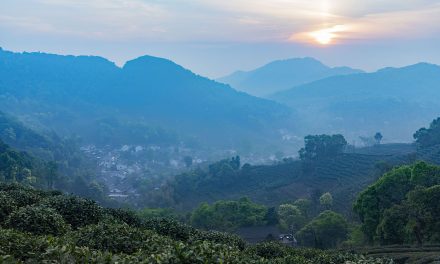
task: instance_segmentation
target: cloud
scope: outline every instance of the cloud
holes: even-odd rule
[[[440,10],[439,4],[433,0],[371,0],[367,1],[361,0],[236,0],[232,1],[216,0],[188,0],[184,1],[164,0],[1,0],[0,5],[0,30],[18,32],[24,34],[44,34],[56,36],[113,41],[193,42],[270,42],[305,41],[304,34],[333,28],[341,25],[348,30],[334,33],[340,42],[357,40],[394,37],[399,38],[416,38],[440,32],[438,27]]]

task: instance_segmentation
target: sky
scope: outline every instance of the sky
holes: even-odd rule
[[[121,66],[128,60],[144,55],[151,55],[170,59],[199,74],[212,78],[217,78],[238,70],[250,70],[274,60],[301,57],[315,57],[330,66],[349,66],[369,71],[389,66],[397,67],[416,63],[421,61],[440,64],[440,0],[247,0],[37,0],[0,0],[0,48],[13,51],[37,51],[61,54],[86,55],[97,55],[105,57]]]

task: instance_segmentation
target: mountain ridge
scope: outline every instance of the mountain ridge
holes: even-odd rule
[[[289,106],[298,111],[305,120],[314,120],[315,125],[310,122],[304,126],[309,127],[309,133],[316,131],[319,126],[324,129],[320,132],[329,133],[334,132],[341,133],[350,138],[354,139],[361,135],[365,136],[380,131],[393,136],[392,142],[411,142],[413,131],[427,123],[440,114],[439,108],[440,92],[440,66],[427,63],[418,63],[400,68],[385,68],[372,73],[364,73],[340,76],[333,76],[273,94],[269,98]]]
[[[226,76],[217,79],[218,81],[230,84],[233,87],[257,96],[264,97],[277,91],[281,91],[297,85],[308,83],[314,81],[331,76],[349,74],[362,73],[363,71],[343,66],[344,67],[328,67],[321,62],[311,57],[306,57],[302,58],[295,58],[273,61],[251,71],[238,71]]]
[[[41,53],[17,53],[1,50],[0,55],[0,100],[3,104],[0,109],[13,115],[29,115],[44,123],[61,134],[73,131],[81,135],[83,128],[93,126],[94,120],[114,116],[123,120],[141,120],[155,126],[165,126],[205,141],[240,141],[249,137],[259,137],[265,133],[276,134],[272,128],[284,122],[277,122],[291,117],[292,111],[279,103],[255,97],[236,90],[229,86],[196,74],[170,60],[146,55],[129,61],[121,67],[104,58],[96,56],[78,56]],[[55,116],[58,123],[54,125]],[[40,119],[43,114],[46,120]]]

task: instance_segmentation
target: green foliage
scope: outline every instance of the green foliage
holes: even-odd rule
[[[385,245],[388,244],[402,244],[406,242],[406,237],[407,237],[405,228],[408,217],[407,207],[403,209],[401,205],[394,205],[384,211],[379,224],[376,231],[378,235],[380,243]]]
[[[256,255],[267,259],[271,259],[280,258],[286,256],[288,253],[288,247],[277,242],[267,242],[259,244],[249,248],[248,251],[251,252]]]
[[[124,223],[102,222],[96,225],[89,225],[80,229],[72,235],[74,243],[78,246],[104,251],[109,251],[115,253],[122,253],[131,254],[141,249],[153,254],[158,252],[163,247],[170,243],[169,240],[159,236],[153,232],[132,227]]]
[[[347,222],[342,215],[336,213],[331,211],[324,211],[305,226],[297,233],[297,237],[299,240],[301,245],[324,249],[329,248],[333,248],[337,246],[347,238],[348,230],[348,226]]]
[[[195,229],[192,233],[189,241],[193,242],[196,241],[209,241],[213,243],[220,244],[225,244],[241,250],[245,249],[246,245],[246,242],[240,237],[238,235],[227,233],[216,231],[207,231]]]
[[[342,152],[347,144],[346,140],[343,136],[339,134],[335,135],[328,135],[322,134],[324,135],[309,135],[304,138],[305,146],[299,152],[300,158],[303,160],[311,160],[319,158],[324,158],[331,157],[338,154]]]
[[[32,259],[38,259],[46,250],[49,245],[48,239],[44,237],[40,236],[36,236],[29,233],[24,233],[16,230],[10,229],[0,229],[0,256],[10,255],[15,258],[23,260]],[[1,264],[1,257],[0,262]]]
[[[2,191],[0,191],[0,225],[4,222],[9,215],[10,214],[17,209],[17,206],[15,202],[6,192]]]
[[[278,207],[278,211],[280,228],[284,231],[291,231],[293,228],[293,231],[297,231],[303,227],[306,222],[306,218],[305,217],[301,211],[297,206],[290,204],[283,204]]]
[[[247,198],[242,198],[237,201],[218,201],[211,205],[203,203],[196,209],[192,212],[191,219],[191,224],[196,227],[207,229],[212,229],[224,231],[229,230],[233,230],[239,227],[262,225],[267,224],[264,220],[267,212],[267,208],[261,205],[254,203]]]
[[[333,197],[330,192],[325,192],[319,199],[320,205],[327,210],[331,209],[331,208],[333,205]]]
[[[176,240],[184,241],[188,241],[195,229],[176,220],[168,218],[151,218],[144,221],[143,227],[147,229],[152,230],[161,235],[170,237]]]
[[[142,224],[142,220],[136,212],[132,210],[123,208],[105,208],[104,210],[105,214],[109,215],[116,220],[127,224],[130,226],[136,227],[140,227]]]
[[[179,218],[179,216],[173,209],[169,208],[145,208],[143,209],[138,211],[138,214],[141,219],[160,218]]]
[[[312,212],[312,203],[310,200],[306,199],[298,199],[292,204],[294,205],[300,210],[303,216],[307,219],[311,216]]]
[[[408,194],[408,199],[406,205],[407,206],[406,210],[409,214],[409,218],[406,227],[406,232],[410,234],[410,240],[418,242],[420,244],[424,242],[433,243],[440,243],[440,237],[440,186],[438,184],[431,187],[419,187]]]
[[[360,247],[364,246],[367,243],[366,238],[364,234],[360,225],[353,225],[349,227],[349,233],[348,238],[347,240],[343,242],[342,246],[347,248]]]
[[[417,131],[413,136],[417,143],[421,145],[423,147],[428,147],[433,145],[440,144],[440,117],[438,118],[433,120],[430,125],[429,128],[422,128]]]
[[[1,185],[0,197],[5,197],[18,190],[31,193],[40,197],[35,205],[12,209],[6,224],[14,229],[0,229],[0,262],[5,263],[72,263],[161,263],[173,264],[178,263],[237,263],[286,264],[290,263],[303,264],[319,263],[326,264],[343,263],[348,260],[358,261],[364,258],[357,255],[338,252],[327,252],[316,250],[290,248],[274,243],[249,246],[239,237],[235,235],[213,231],[205,231],[199,230],[171,219],[149,218],[139,225],[139,219],[132,211],[124,209],[103,209],[83,199],[62,195],[56,192],[39,192],[31,188],[20,188],[16,185]],[[51,205],[58,208],[74,224],[80,217],[73,218],[71,213],[86,214],[99,211],[100,216],[97,223],[92,223],[90,215],[83,220],[88,223],[77,229],[73,229],[63,234],[68,225],[64,221],[61,215],[46,205]],[[51,234],[48,236],[38,236],[22,230],[30,231],[36,234]]]
[[[411,166],[404,166],[396,168],[382,176],[380,179],[360,194],[354,206],[354,210],[358,213],[362,222],[362,229],[370,242],[377,242],[381,244],[392,244],[438,242],[440,241],[440,230],[438,226],[440,215],[437,213],[439,208],[436,202],[440,197],[440,167],[430,165],[424,162],[418,162]]]
[[[275,207],[272,207],[268,208],[267,212],[264,218],[264,221],[270,226],[279,224],[279,216],[276,208]]]
[[[19,182],[29,184],[34,181],[32,174],[32,170],[34,166],[35,161],[25,152],[18,152],[12,149],[2,141],[0,139],[0,181],[11,182]]]
[[[44,201],[44,205],[48,207],[52,208],[57,212],[64,218],[67,223],[71,225],[73,229],[91,224],[95,224],[102,220],[104,212],[102,207],[96,204],[96,202],[91,200],[86,199],[75,196],[66,196],[57,196],[51,197]]]
[[[21,231],[28,232],[39,235],[45,235],[49,234],[54,235],[60,235],[65,233],[69,230],[69,226],[64,220],[61,215],[54,210],[50,208],[43,206],[27,206],[18,209],[10,214],[7,219],[5,223],[7,227],[16,229]]]

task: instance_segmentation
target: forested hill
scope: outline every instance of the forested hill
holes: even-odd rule
[[[417,154],[424,159],[430,159],[440,152],[440,146],[432,153],[421,152],[416,154],[415,146],[403,144],[396,145],[392,144],[379,146],[375,148],[371,147],[365,150],[361,149],[355,150],[360,153],[346,153],[318,159],[310,163],[299,160],[286,160],[274,165],[254,166],[245,163],[238,169],[231,160],[224,160],[212,165],[206,170],[198,170],[176,176],[175,180],[170,183],[174,192],[174,201],[183,208],[192,208],[205,201],[212,202],[219,200],[233,200],[245,196],[256,202],[272,206],[302,198],[318,199],[323,192],[331,192],[334,198],[334,209],[339,212],[346,213],[350,212],[352,204],[358,193],[386,171],[397,165],[410,163],[415,160]],[[440,159],[436,157],[438,164]]]
[[[393,142],[410,142],[414,131],[436,117],[440,115],[440,66],[426,63],[421,63],[401,68],[386,68],[373,73],[364,73],[331,77],[295,87],[285,91],[277,93],[270,97],[275,100],[286,104],[297,110],[305,122],[304,127],[309,129],[309,133],[341,133],[348,138],[355,139],[362,135],[372,134],[379,130]]]
[[[219,200],[236,199],[246,196],[259,203],[274,206],[301,198],[307,198],[316,201],[322,193],[329,192],[334,196],[334,210],[347,215],[351,214],[352,205],[359,192],[364,189],[386,172],[399,165],[410,164],[416,161],[425,161],[440,165],[440,117],[431,122],[429,127],[420,129],[414,134],[415,144],[378,144],[363,148],[357,148],[349,147],[342,135],[321,135],[309,136],[305,138],[305,147],[299,151],[300,160],[285,159],[277,164],[262,166],[252,166],[248,164],[240,164],[240,157],[226,159],[211,165],[206,169],[198,169],[177,176],[169,184],[172,191],[172,198],[177,206],[185,209],[192,208],[205,201],[213,202]],[[167,193],[169,201],[171,194]]]
[[[34,186],[39,188],[48,189],[56,188],[68,192],[95,199],[102,203],[115,205],[114,201],[108,199],[105,187],[97,183],[95,174],[96,168],[96,164],[85,157],[85,156],[80,150],[78,144],[75,139],[69,138],[60,138],[56,134],[45,131],[38,132],[25,126],[21,122],[10,116],[0,112],[0,182],[17,182],[22,184]]]
[[[87,56],[63,56],[40,53],[16,53],[0,50],[0,110],[26,118],[39,125],[51,128],[62,134],[77,133],[86,139],[93,139],[100,119],[111,117],[119,122],[143,122],[153,127],[161,127],[206,143],[238,144],[246,138],[272,139],[276,137],[276,129],[284,127],[292,113],[288,108],[274,102],[257,98],[234,90],[230,87],[197,75],[168,60],[154,57],[146,56],[130,61],[120,68],[104,58]],[[84,131],[93,131],[88,134]]]
[[[327,66],[313,58],[305,57],[307,58],[298,58],[274,61],[256,69],[251,71],[239,71],[227,76],[218,79],[218,81],[229,84],[238,89],[249,93],[253,95],[265,97],[271,94],[285,90],[300,85],[311,82],[331,76],[361,73],[362,71],[345,67],[338,67],[332,68]]]

